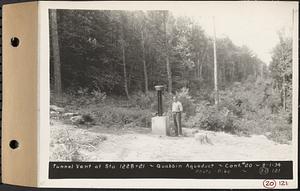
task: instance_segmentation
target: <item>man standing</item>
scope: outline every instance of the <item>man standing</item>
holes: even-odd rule
[[[172,115],[174,120],[175,130],[175,136],[182,136],[181,119],[181,113],[183,110],[182,103],[178,100],[177,96],[175,96],[173,97],[172,110]]]

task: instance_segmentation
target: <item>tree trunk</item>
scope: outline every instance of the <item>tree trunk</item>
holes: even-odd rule
[[[169,49],[168,45],[167,28],[168,12],[165,12],[164,15],[164,24],[165,40],[165,54],[167,71],[168,83],[168,91],[171,95],[172,91],[172,76],[169,60],[168,49]]]
[[[125,42],[123,37],[121,45],[122,49],[122,58],[123,66],[124,82],[124,90],[127,97],[129,99],[128,85],[126,84],[128,83],[127,80],[128,82],[127,77],[126,63],[125,50]]]
[[[199,77],[199,79],[203,80],[202,79],[202,74],[203,66],[203,62],[201,63],[200,64]]]
[[[121,41],[122,57],[123,68],[124,82],[124,89],[127,99],[129,99],[128,84],[127,74],[126,63],[125,47],[125,42],[124,29],[124,25],[121,30]]]
[[[200,67],[199,54],[197,57],[197,64],[196,75],[196,79],[197,77],[200,81]]]
[[[54,94],[55,102],[61,102],[62,100],[62,94],[61,75],[61,69],[60,54],[58,37],[57,20],[57,14],[55,9],[51,10],[50,11],[50,19],[51,25],[50,31],[51,29],[52,45],[53,58],[54,78]]]
[[[145,89],[145,94],[148,94],[148,81],[147,68],[145,54],[145,42],[144,37],[143,30],[141,30],[142,46],[142,51],[143,67],[144,73]]]
[[[282,98],[283,102],[282,100],[283,103],[282,103],[284,111],[286,111],[286,87],[285,76],[283,76],[283,81],[282,90],[283,94],[282,92],[283,100]]]

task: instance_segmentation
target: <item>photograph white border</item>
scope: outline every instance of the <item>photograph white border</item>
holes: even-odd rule
[[[181,9],[188,6],[192,9],[200,5],[209,7],[218,6],[224,6],[232,4],[236,4],[240,6],[250,6],[259,3],[263,4],[282,3],[290,3],[298,10],[298,2],[220,2],[199,2],[195,1],[185,2],[172,2],[158,1],[160,2],[142,1],[138,2],[134,1],[86,1],[82,2],[66,1],[38,1],[39,13],[38,23],[39,27],[38,44],[39,49],[38,56],[38,72],[39,70],[38,79],[38,114],[39,112],[38,121],[38,186],[43,187],[61,187],[84,188],[264,188],[262,184],[263,180],[237,179],[233,180],[227,179],[159,179],[152,178],[150,179],[64,179],[49,179],[48,176],[50,132],[49,109],[50,100],[49,65],[50,60],[49,41],[49,24],[48,9],[76,9],[99,10],[163,10],[174,8]],[[298,30],[294,35],[296,43],[293,44],[293,96],[293,153],[293,180],[287,180],[289,185],[282,188],[296,188],[298,184],[298,134],[298,54]],[[296,28],[298,29],[298,16],[296,19]],[[190,10],[186,9],[187,13]]]

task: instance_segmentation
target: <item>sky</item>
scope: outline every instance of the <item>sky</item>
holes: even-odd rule
[[[217,38],[228,37],[233,41],[233,43],[239,46],[246,45],[263,61],[268,65],[271,60],[272,50],[276,45],[279,42],[278,31],[283,30],[287,36],[292,36],[292,21],[293,9],[298,9],[298,2],[246,2],[208,2],[187,7],[178,5],[171,7],[170,11],[176,16],[187,16],[191,17],[203,27],[207,35],[212,36],[213,34],[213,17],[215,18],[216,34]]]

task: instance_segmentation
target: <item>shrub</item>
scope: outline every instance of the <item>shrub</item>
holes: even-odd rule
[[[97,104],[103,102],[106,98],[106,93],[99,90],[98,91],[94,90],[90,93],[90,96],[89,97],[91,98],[90,103],[94,103]]]
[[[152,104],[157,100],[157,96],[155,92],[148,92],[148,94],[142,93],[144,92],[138,91],[140,92],[131,95],[129,101],[131,105],[136,106],[137,106],[142,109],[150,109]]]
[[[91,91],[87,88],[80,88],[76,91],[69,91],[63,94],[62,102],[57,105],[59,105],[63,107],[70,107],[75,106],[76,109],[78,106],[79,105],[85,105],[96,104],[104,102],[106,98],[106,93],[101,91],[102,90],[93,90]],[[55,101],[51,100],[51,104],[54,104],[54,102]],[[52,96],[51,94],[51,98],[54,98],[53,94]]]
[[[209,106],[207,102],[203,102],[200,104],[198,104],[197,111],[196,115],[189,118],[188,123],[187,121],[187,126],[193,128],[199,128],[207,130],[216,131],[223,131],[235,134],[242,134],[239,130],[239,123],[236,123],[237,117],[225,107],[221,108],[217,108],[217,106],[213,105],[214,106]]]
[[[142,110],[138,108],[127,108],[104,105],[100,108],[94,109],[95,110],[91,111],[95,117],[96,123],[99,123],[104,125],[108,127],[116,126],[119,127],[129,126],[136,127],[150,127],[150,123],[152,115],[151,111],[149,110]]]
[[[71,161],[82,161],[84,160],[84,156],[79,153],[79,149],[80,149],[79,145],[74,139],[70,133],[67,129],[57,128],[52,128],[51,131],[51,140],[50,147],[52,150],[52,154],[51,158],[56,159],[54,160]]]
[[[85,130],[81,129],[75,129],[71,127],[63,125],[64,126],[51,126],[51,136],[50,147],[52,155],[50,156],[51,160],[60,161],[84,161],[88,160],[86,155],[84,153],[87,151],[94,152],[100,143],[108,139],[105,135],[100,135],[96,133],[89,132]]]
[[[272,112],[273,113],[278,113],[281,107],[282,107],[281,100],[281,96],[279,92],[274,91],[273,93],[267,96],[264,103],[266,107],[268,107]]]
[[[268,119],[270,126],[270,132],[268,135],[269,138],[277,142],[283,143],[287,143],[287,142],[292,140],[292,126],[290,117],[290,112],[288,111],[281,110],[276,114],[272,114],[270,118]]]
[[[291,125],[284,123],[277,123],[279,124],[274,124],[273,130],[267,137],[275,141],[276,142],[283,143],[287,143],[292,140],[292,130]]]

